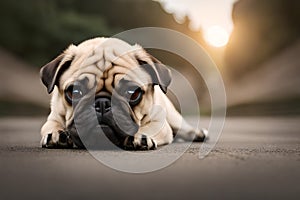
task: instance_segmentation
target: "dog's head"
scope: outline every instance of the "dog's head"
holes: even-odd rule
[[[104,133],[118,146],[123,137],[135,134],[149,113],[149,110],[154,103],[153,94],[155,85],[159,85],[162,92],[166,92],[167,88],[171,81],[170,71],[156,59],[150,55],[141,47],[137,45],[132,46],[125,42],[118,39],[109,38],[96,38],[83,42],[77,46],[73,45],[69,46],[63,53],[42,68],[40,72],[42,81],[47,88],[49,94],[53,92],[52,103],[52,107],[54,106],[58,109],[60,114],[65,120],[65,127],[71,134],[76,145],[83,146],[77,134],[76,125],[84,124],[86,135],[100,125]],[[92,122],[95,115],[98,123]]]

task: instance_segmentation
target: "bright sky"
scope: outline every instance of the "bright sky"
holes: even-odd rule
[[[204,29],[204,31],[209,29],[209,27],[215,26],[219,26],[225,29],[229,33],[231,33],[233,27],[231,17],[232,5],[237,0],[156,0],[162,2],[166,11],[170,13],[174,13],[178,21],[182,20],[182,19],[186,13],[192,19],[192,23],[191,27],[194,29],[200,27]]]

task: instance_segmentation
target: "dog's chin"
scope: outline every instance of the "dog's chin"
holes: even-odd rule
[[[80,133],[79,135],[75,127],[76,126],[71,126],[68,132],[69,132],[72,140],[77,147],[81,149],[87,149],[85,148],[94,149],[111,149],[115,147],[123,148],[122,147],[124,139],[124,135],[121,135],[116,132],[115,128],[105,124],[99,124],[95,126],[95,127],[85,131],[81,131],[81,135]]]
[[[78,132],[70,129],[69,132],[72,140],[77,147],[81,149],[87,149],[85,148],[92,149],[105,149],[110,148],[115,146],[120,147],[121,145],[121,139],[116,137],[115,135],[116,135],[113,129],[107,125],[102,124],[97,126],[91,131],[89,131],[89,134],[78,134]]]
[[[106,136],[113,144],[119,147],[122,145],[123,138],[119,137],[121,136],[118,137],[118,135],[114,129],[108,125],[104,124],[100,124],[100,127],[103,132],[105,136],[104,137]]]
[[[95,148],[99,149],[109,147],[118,147],[122,148],[124,142],[126,137],[133,135],[138,131],[139,126],[135,123],[130,114],[128,106],[124,105],[126,103],[119,102],[117,103],[118,107],[110,109],[103,113],[96,110],[96,120],[94,115],[95,111],[95,107],[88,102],[82,101],[76,105],[74,112],[74,118],[73,122],[68,127],[69,132],[73,141],[78,148]]]

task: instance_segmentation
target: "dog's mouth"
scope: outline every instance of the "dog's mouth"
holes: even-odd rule
[[[114,144],[118,143],[118,142],[115,137],[115,135],[118,135],[115,133],[121,131],[119,130],[118,130],[113,118],[111,104],[111,100],[109,97],[103,96],[105,97],[100,97],[96,98],[94,105],[94,110],[95,108],[98,123],[100,126],[103,132]]]
[[[85,106],[84,103],[80,103],[76,106],[73,123],[68,127],[70,133],[74,143],[80,148],[87,148],[85,144],[98,148],[106,144],[100,143],[108,140],[109,138],[110,145],[114,145],[122,148],[124,142],[126,137],[133,135],[137,132],[139,127],[134,121],[129,111],[124,102],[120,101],[114,103],[114,107],[110,106],[112,105],[111,98],[106,96],[97,96],[94,102],[91,106]],[[96,120],[94,117],[95,115],[92,113],[96,113]]]
[[[122,142],[124,139],[120,137],[117,137],[118,135],[114,129],[114,128],[109,126],[109,125],[104,124],[100,124],[100,128],[101,128],[104,134],[110,141],[111,142],[115,145],[120,147],[122,146]]]
[[[110,149],[114,146],[121,148],[122,148],[124,139],[123,135],[115,131],[114,128],[108,125],[104,124],[100,124],[96,126],[93,129],[84,131],[83,133],[82,129],[79,135],[74,125],[68,131],[70,135],[72,140],[77,147],[81,149],[89,148],[94,149],[105,149],[109,148]]]

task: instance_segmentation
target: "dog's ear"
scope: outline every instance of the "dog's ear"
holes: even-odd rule
[[[148,54],[149,59],[150,58],[153,63],[153,64],[148,63],[148,62],[141,59],[137,59],[139,63],[140,67],[141,66],[151,75],[153,83],[159,85],[161,89],[164,93],[167,93],[167,89],[171,82],[171,71],[164,65],[158,60],[154,57],[152,55]]]
[[[72,60],[73,59],[65,61],[62,63],[65,56],[62,54],[47,64],[42,67],[40,71],[40,76],[43,83],[47,88],[48,93],[50,94],[53,90],[55,85],[57,85],[60,77],[63,73],[66,70],[70,67]]]

